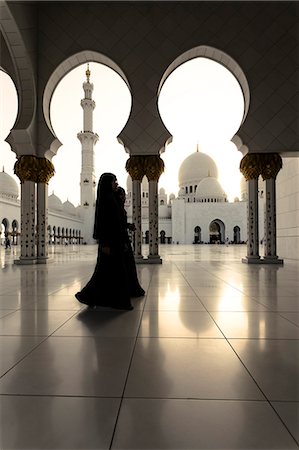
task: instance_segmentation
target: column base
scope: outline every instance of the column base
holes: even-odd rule
[[[47,264],[48,258],[47,256],[43,257],[38,257],[36,261],[37,264]]]
[[[20,258],[16,260],[14,260],[14,264],[19,265],[32,265],[37,263],[37,259],[35,258]]]
[[[278,264],[283,265],[284,261],[283,260],[278,258],[278,257],[275,258],[271,257],[255,258],[251,258],[245,257],[247,258],[242,258],[242,263],[253,264]]]
[[[162,260],[160,256],[158,255],[148,255],[148,257],[149,258],[145,259],[145,263],[150,264],[162,264]]]
[[[261,260],[259,256],[253,257],[247,256],[244,258],[242,258],[242,263],[251,264],[259,264]]]
[[[263,263],[266,264],[279,264],[284,265],[284,260],[277,257],[279,256],[264,256],[262,259]]]

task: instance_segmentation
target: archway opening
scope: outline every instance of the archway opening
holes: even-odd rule
[[[234,244],[239,244],[240,242],[240,228],[239,226],[235,226],[233,230],[233,240]]]
[[[87,64],[83,63],[67,74],[58,84],[51,99],[50,110],[51,125],[57,137],[62,144],[53,160],[56,172],[54,177],[50,180],[49,187],[50,191],[54,190],[56,195],[63,201],[67,199],[77,206],[80,202],[81,144],[77,137],[78,133],[83,130],[83,110],[80,103],[84,96],[83,84],[86,80]],[[118,135],[127,122],[131,108],[131,96],[128,86],[120,75],[109,67],[95,62],[89,63],[90,81],[94,86],[92,98],[95,102],[95,107],[93,111],[93,132],[98,134],[99,139],[94,148],[94,164],[96,181],[103,172],[112,172],[116,174],[120,185],[125,186],[127,174],[125,170],[125,163],[128,157],[123,146],[117,140]]]
[[[11,149],[10,145],[5,140],[13,127],[17,117],[18,107],[18,97],[16,88],[12,79],[6,72],[0,70],[0,83],[1,87],[0,106],[0,166],[2,171],[3,166],[6,173],[13,177],[18,184],[20,183],[19,178],[15,175],[13,170],[16,160],[16,154]]]
[[[210,244],[223,244],[225,240],[225,228],[224,224],[221,220],[217,219],[213,221],[212,221],[209,226],[209,240]]]
[[[171,186],[170,191],[177,192],[177,175],[179,167],[185,158],[196,150],[196,145],[199,144],[200,151],[207,154],[213,158],[219,169],[219,180],[231,202],[236,197],[240,197],[240,179],[239,164],[242,157],[241,153],[237,151],[235,144],[231,141],[236,134],[246,114],[249,100],[248,98],[245,106],[245,95],[239,81],[230,68],[208,57],[198,56],[177,65],[173,71],[169,69],[166,73],[167,77],[163,77],[158,100],[159,112],[166,127],[173,136],[172,142],[167,145],[163,157],[166,169],[160,180],[161,186],[166,187]]]
[[[194,244],[198,244],[201,243],[202,239],[201,238],[201,228],[200,226],[196,226],[194,229]]]

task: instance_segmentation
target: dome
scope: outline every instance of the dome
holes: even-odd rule
[[[3,170],[0,174],[0,193],[3,194],[12,196],[16,198],[19,196],[19,188],[17,183],[12,176],[11,176],[5,172],[4,173],[4,168]]]
[[[50,210],[61,211],[62,211],[62,207],[63,208],[61,200],[53,193],[48,198],[48,205]]]
[[[217,166],[211,157],[201,152],[196,151],[187,157],[180,166],[178,178],[179,178],[179,185],[180,187],[190,183],[199,183],[203,179],[209,176],[217,178],[218,174]]]
[[[162,186],[159,190],[159,195],[165,195],[165,190]]]
[[[67,199],[67,201],[63,203],[62,208],[63,206],[63,211],[68,214],[71,215],[76,215],[76,209],[74,205],[70,202]]]
[[[149,188],[149,186],[148,181],[146,176],[144,176],[141,183],[141,192],[148,192]],[[128,175],[127,180],[127,193],[132,192],[132,180],[130,175]]]
[[[196,200],[205,199],[209,198],[210,199],[214,198],[219,199],[226,199],[226,194],[225,192],[216,178],[211,176],[205,178],[201,181],[197,187],[195,196]]]

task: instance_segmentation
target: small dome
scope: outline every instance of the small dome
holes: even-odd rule
[[[165,190],[162,186],[159,190],[159,195],[165,195]]]
[[[76,209],[74,205],[70,202],[67,199],[67,201],[63,203],[62,208],[63,206],[63,211],[68,214],[71,215],[76,215]]]
[[[53,193],[48,198],[48,205],[50,210],[58,211],[62,211],[63,207],[61,200]]]
[[[169,197],[169,200],[171,200],[175,199],[175,194],[173,193],[171,193]]]
[[[226,194],[225,192],[218,181],[215,177],[206,177],[201,181],[197,187],[195,196],[196,200],[207,199],[213,199],[215,198],[219,200],[225,200],[226,198]]]
[[[211,157],[201,152],[196,151],[187,157],[183,162],[180,167],[179,172],[179,187],[193,183],[199,183],[203,179],[209,176],[217,178],[218,174],[217,166]]]
[[[19,188],[17,183],[12,176],[8,175],[5,171],[4,173],[4,167],[3,170],[0,174],[0,193],[2,194],[9,195],[15,198],[16,199],[19,195]]]

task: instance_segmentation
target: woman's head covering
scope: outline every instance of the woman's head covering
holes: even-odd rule
[[[117,179],[115,175],[111,173],[103,173],[100,178],[99,181],[98,186],[98,190],[97,195],[98,199],[108,195],[112,194],[113,191],[112,186],[112,182],[117,180],[115,179]]]

